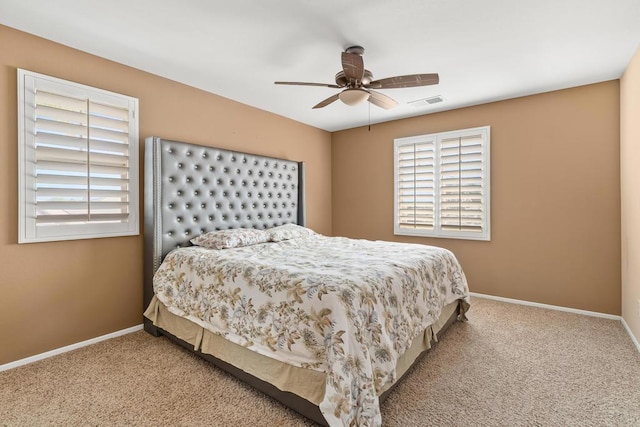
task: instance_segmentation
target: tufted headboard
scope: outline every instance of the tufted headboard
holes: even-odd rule
[[[168,252],[178,247],[191,245],[189,240],[208,231],[233,228],[251,228],[264,229],[288,223],[305,224],[304,195],[304,164],[299,162],[162,139],[157,137],[150,137],[145,140],[144,209],[145,272],[144,301],[145,309],[153,295],[152,276]]]

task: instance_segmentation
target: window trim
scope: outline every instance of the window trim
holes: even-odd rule
[[[18,243],[30,243],[139,235],[140,226],[139,185],[139,144],[138,99],[133,97],[17,68],[18,128]],[[68,90],[67,94],[82,94],[92,100],[116,97],[128,104],[129,115],[128,130],[128,160],[129,180],[128,193],[129,217],[127,223],[97,223],[57,224],[38,231],[35,218],[35,204],[35,178],[33,174],[35,165],[35,138],[27,133],[32,129],[34,107],[28,108],[26,104],[31,101],[31,96],[26,92],[35,88],[39,80],[45,84],[64,85]]]
[[[491,205],[490,168],[490,126],[477,127],[394,139],[394,235],[442,238],[487,241],[491,241],[491,218],[490,209]],[[439,185],[440,181],[440,162],[441,140],[454,137],[461,137],[481,134],[483,147],[482,158],[483,170],[482,183],[483,189],[487,190],[483,197],[483,233],[465,231],[441,230],[439,211],[440,201]],[[401,228],[399,222],[399,199],[398,195],[399,175],[399,147],[401,146],[427,142],[433,140],[434,148],[434,226],[432,230]]]

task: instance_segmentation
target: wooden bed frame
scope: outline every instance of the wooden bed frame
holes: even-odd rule
[[[178,247],[190,245],[189,239],[208,231],[241,227],[263,229],[289,223],[305,225],[304,163],[151,137],[145,140],[144,209],[144,260],[144,309],[148,306],[153,296],[153,275],[168,252]],[[144,329],[155,336],[163,335],[308,418],[322,425],[327,424],[318,406],[293,393],[285,391],[213,356],[194,350],[192,345],[161,329],[145,318]],[[459,313],[458,308],[437,335],[442,335]],[[381,404],[401,379],[378,398]]]

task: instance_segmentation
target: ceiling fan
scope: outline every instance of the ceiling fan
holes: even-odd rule
[[[418,74],[398,76],[374,80],[371,72],[364,68],[363,58],[364,48],[360,46],[350,46],[341,54],[342,68],[335,76],[335,84],[300,82],[288,82],[276,81],[274,84],[285,85],[317,86],[344,89],[340,92],[322,101],[313,107],[315,109],[324,107],[339,99],[344,103],[351,106],[356,105],[367,100],[371,103],[384,109],[391,109],[398,105],[395,100],[372,89],[381,89],[404,88],[432,85],[440,83],[438,73],[428,74]]]

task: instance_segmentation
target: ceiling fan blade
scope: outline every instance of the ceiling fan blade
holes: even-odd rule
[[[361,81],[364,75],[364,65],[362,56],[354,53],[342,52],[342,65],[344,73],[348,80],[356,80]]]
[[[334,102],[339,99],[339,94],[336,94],[322,101],[313,107],[311,108],[315,109],[322,108]]]
[[[288,85],[309,86],[316,86],[323,87],[336,88],[340,88],[340,86],[333,84],[316,83],[304,82],[287,82],[277,81],[273,83],[279,85]]]
[[[369,102],[381,108],[386,109],[392,109],[398,105],[397,101],[381,93],[372,90],[368,90],[370,96],[368,99]]]
[[[402,88],[414,87],[432,85],[439,83],[439,77],[437,73],[431,74],[419,74],[399,76],[392,77],[376,80],[365,86],[368,88],[379,89]]]

